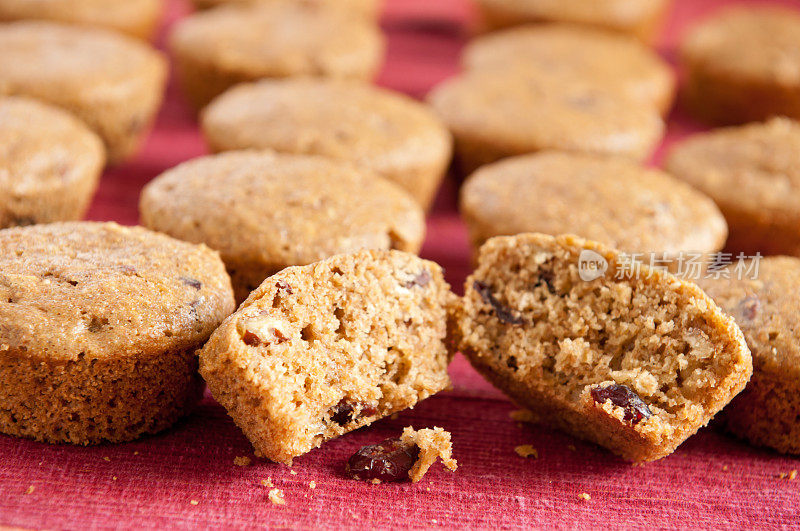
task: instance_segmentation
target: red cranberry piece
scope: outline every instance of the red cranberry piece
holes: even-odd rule
[[[473,287],[485,303],[491,306],[495,314],[500,321],[508,324],[517,325],[523,324],[524,320],[511,309],[503,305],[494,295],[490,286],[480,281],[474,281]]]
[[[649,409],[647,405],[635,392],[625,385],[612,384],[602,388],[595,388],[591,389],[591,395],[596,402],[602,404],[607,400],[611,401],[613,405],[624,409],[624,420],[629,422],[634,425],[638,424],[642,420],[651,417],[652,413]]]
[[[409,478],[408,474],[419,456],[420,449],[417,445],[404,443],[398,438],[386,440],[376,445],[365,446],[356,452],[348,461],[346,471],[351,478],[363,481],[372,481],[389,482],[405,480]]]
[[[358,415],[359,418],[373,415],[378,412],[374,407],[358,402],[348,402],[344,399],[331,409],[329,414],[332,421],[341,426],[345,426],[355,419],[355,412],[358,405],[362,406]]]

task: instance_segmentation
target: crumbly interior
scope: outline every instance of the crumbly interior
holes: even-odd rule
[[[668,274],[641,268],[636,279],[617,279],[618,264],[616,254],[598,246],[594,249],[610,263],[605,276],[587,282],[581,279],[578,267],[579,246],[589,243],[574,237],[555,238],[531,234],[491,240],[482,250],[477,271],[467,280],[465,300],[457,322],[460,346],[477,367],[520,402],[559,426],[604,444],[633,459],[661,457],[704,424],[745,384],[750,372],[750,357],[739,331],[699,289]],[[642,400],[651,414],[631,423],[630,410],[606,399],[600,403],[592,398],[592,392],[614,384],[626,386]],[[618,421],[598,420],[597,427],[573,414],[591,409],[601,410]],[[621,428],[627,443],[599,433],[601,424]],[[649,450],[627,448],[633,439],[641,439],[637,445],[651,446]]]
[[[414,406],[417,402],[450,386],[446,369],[451,357],[446,346],[446,310],[451,294],[438,265],[399,251],[364,251],[350,255],[340,255],[309,266],[289,268],[267,279],[217,332],[201,354],[201,370],[212,391],[252,441],[258,453],[278,462],[288,462],[324,442],[399,410]]]
[[[410,426],[404,429],[400,439],[407,444],[414,444],[420,449],[419,456],[409,472],[409,476],[414,483],[419,482],[439,457],[446,468],[452,471],[457,471],[457,461],[452,458],[452,451],[451,434],[442,428],[438,427],[415,430]]]

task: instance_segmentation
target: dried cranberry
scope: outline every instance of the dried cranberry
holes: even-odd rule
[[[414,279],[405,283],[403,287],[410,289],[416,287],[426,287],[430,283],[431,279],[431,275],[427,269],[423,269]]]
[[[348,461],[346,471],[351,478],[363,481],[372,481],[377,480],[381,482],[401,481],[409,478],[408,474],[418,458],[420,450],[417,445],[405,443],[399,438],[386,440],[376,445],[365,446],[355,453]]]
[[[255,334],[247,330],[242,337],[243,342],[247,345],[252,347],[256,347],[260,345],[261,341],[259,337]]]
[[[609,400],[616,406],[624,409],[624,420],[629,422],[634,425],[638,424],[642,420],[651,417],[652,413],[645,402],[632,390],[624,385],[612,384],[602,388],[592,388],[591,395],[596,402],[601,404]]]
[[[493,294],[491,288],[487,285],[479,281],[474,281],[473,286],[485,303],[489,304],[493,309],[498,319],[504,323],[518,325],[523,324],[524,320],[519,316],[514,314],[514,312],[509,308],[500,303]]]
[[[332,421],[341,426],[345,426],[346,425],[354,420],[354,415],[358,406],[360,406],[359,418],[374,415],[377,411],[374,407],[357,402],[349,402],[343,399],[335,406],[331,409],[329,414]]]
[[[275,286],[279,289],[283,290],[290,295],[294,293],[292,288],[287,282],[283,281],[277,281]]]
[[[761,304],[759,298],[755,296],[748,296],[740,301],[738,305],[738,312],[742,317],[744,319],[750,321],[754,320],[759,313]]]
[[[181,277],[181,281],[186,285],[196,290],[200,290],[202,287],[202,283],[198,280],[191,277]]]

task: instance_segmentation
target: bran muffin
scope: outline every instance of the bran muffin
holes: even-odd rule
[[[462,57],[462,63],[467,70],[521,68],[547,72],[564,72],[582,77],[641,102],[653,104],[663,115],[667,113],[672,105],[675,89],[675,76],[670,66],[653,51],[630,37],[592,28],[555,24],[518,27],[489,34],[472,41],[467,45]]]
[[[372,251],[335,256],[311,265],[290,267],[267,279],[213,335],[200,354],[200,371],[215,398],[223,405],[254,446],[256,455],[286,464],[329,440],[408,407],[450,386],[447,369],[451,356],[446,346],[447,309],[452,297],[438,265],[399,251]]]
[[[204,247],[185,243],[141,228],[127,228],[111,223],[70,222],[0,230],[0,428],[3,433],[54,443],[90,444],[127,441],[166,429],[191,409],[202,394],[203,385],[197,373],[196,351],[235,307],[229,279],[217,254]]]
[[[202,128],[212,151],[222,151],[248,148],[271,149],[281,152],[315,154],[349,161],[374,171],[401,186],[426,209],[430,206],[448,167],[452,153],[452,140],[447,129],[427,107],[401,94],[357,82],[306,78],[271,80],[237,86],[216,99],[202,113]]]
[[[645,41],[652,41],[657,34],[661,22],[671,4],[671,0],[475,0],[483,19],[484,25],[489,29],[495,29],[533,22],[559,22],[583,25],[629,34]]]
[[[32,19],[48,20],[59,22],[97,26],[121,32],[142,39],[152,38],[159,23],[163,9],[162,0],[0,0],[0,21],[5,22]]]
[[[335,8],[317,5],[276,2],[256,5],[231,5],[195,14],[184,19],[175,26],[170,38],[170,45],[182,87],[189,101],[197,108],[203,107],[215,97],[234,85],[263,78],[278,78],[296,76],[308,76],[369,81],[375,76],[382,62],[384,42],[379,28],[372,22]]]
[[[97,187],[105,159],[105,151],[101,140],[83,123],[60,109],[22,97],[0,97],[0,199],[0,229],[14,226],[81,219],[85,213]]]
[[[695,135],[675,146],[667,158],[665,166],[668,171],[711,197],[718,205],[725,216],[730,230],[728,246],[731,250],[748,253],[800,255],[800,123],[784,118],[774,118],[765,123],[756,123],[720,129]]]
[[[335,254],[353,252],[360,249],[395,249],[417,253],[425,233],[424,217],[421,209],[407,193],[394,184],[366,170],[332,159],[314,156],[252,151],[233,151],[189,161],[167,171],[144,188],[139,208],[143,225],[186,241],[204,243],[220,252],[233,280],[237,301],[241,301],[267,277],[289,266],[309,264]]]
[[[755,265],[752,261],[744,265],[744,273],[736,271],[737,265],[728,266],[724,275],[702,280],[700,285],[737,323],[742,330],[753,357],[754,373],[747,387],[722,413],[723,424],[729,431],[757,445],[767,446],[785,453],[800,454],[800,393],[800,329],[797,324],[800,313],[800,259],[789,257],[767,257],[759,261],[756,272],[746,270]]]
[[[379,14],[383,0],[194,0],[192,2],[196,9],[206,9],[224,5],[237,4],[243,4],[272,3],[280,1],[287,1],[299,3],[304,3],[312,5],[323,5],[345,10],[349,13],[361,15],[370,19],[376,19]]]
[[[451,131],[455,139],[455,150],[464,171],[468,172],[501,158],[551,149],[612,155],[621,155],[640,160],[649,156],[663,135],[664,123],[653,105],[630,99],[612,89],[600,86],[586,79],[563,72],[538,72],[521,69],[507,69],[502,72],[490,71],[468,72],[453,78],[436,87],[428,97],[429,102]]]
[[[491,239],[481,248],[478,268],[467,280],[461,304],[453,314],[456,346],[488,380],[546,423],[603,446],[632,462],[650,461],[667,456],[708,421],[744,388],[752,372],[752,360],[741,331],[695,284],[637,262],[623,261],[618,252],[597,243],[566,235],[556,237],[532,233]]]
[[[800,119],[800,11],[795,8],[756,5],[747,7],[741,6],[725,10],[689,31],[682,41],[680,49],[680,61],[686,72],[685,100],[690,110],[701,119],[720,124],[732,124],[762,120],[779,115]]]
[[[553,152],[544,152],[502,160],[483,167],[470,176],[461,190],[460,211],[469,229],[474,251],[492,236],[537,232],[555,235],[569,233],[606,244],[627,253],[654,253],[670,262],[678,260],[682,252],[697,252],[705,256],[722,250],[728,233],[725,220],[713,201],[688,185],[659,170],[647,168],[623,158]]]
[[[71,112],[92,128],[104,141],[110,162],[119,162],[130,157],[138,148],[161,103],[166,79],[166,62],[160,54],[140,41],[106,30],[34,21],[24,21],[0,25],[0,95],[26,95],[63,108]]]

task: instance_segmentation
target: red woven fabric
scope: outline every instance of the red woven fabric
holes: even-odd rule
[[[507,416],[515,407],[474,372],[459,355],[450,369],[456,389],[431,398],[395,420],[388,419],[332,442],[296,460],[294,470],[257,459],[248,467],[233,466],[234,456],[252,456],[250,445],[219,405],[207,396],[195,414],[165,433],[128,444],[84,448],[41,444],[0,435],[0,524],[30,528],[311,527],[566,527],[570,528],[621,527],[710,527],[799,526],[798,480],[778,479],[800,465],[799,461],[755,448],[706,428],[667,459],[635,468],[599,448],[539,427],[519,426]],[[381,84],[418,96],[457,70],[457,57],[472,16],[466,0],[390,0],[382,23],[390,38],[387,64]],[[172,84],[156,127],[139,157],[127,165],[107,171],[89,218],[132,224],[137,221],[137,198],[142,185],[172,165],[204,153],[204,147],[190,112]],[[452,432],[459,469],[455,474],[436,466],[420,483],[367,485],[343,477],[343,463],[358,447],[398,434],[408,424],[418,428],[440,426]],[[444,186],[430,220],[424,255],[446,266],[451,284],[460,286],[469,269],[466,233],[455,212],[455,179]],[[678,0],[665,30],[662,48],[669,59],[679,31],[690,21],[726,2],[711,0]],[[671,119],[667,144],[697,128],[677,112]],[[273,505],[260,481],[268,479],[285,492],[286,505]],[[539,459],[522,459],[513,452],[516,445],[531,444],[539,450]],[[188,11],[183,3],[173,2],[167,17],[170,22]],[[578,499],[585,492],[591,499]]]

